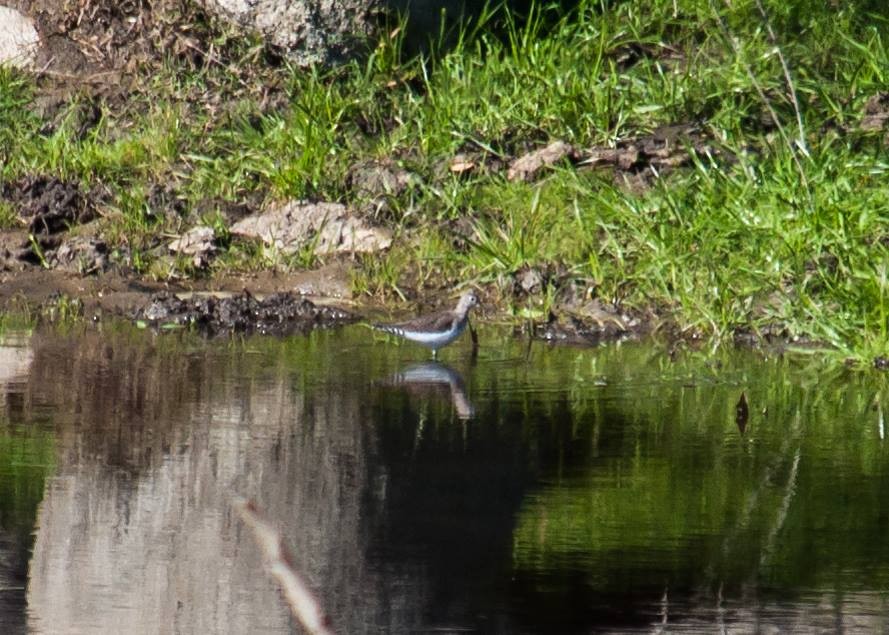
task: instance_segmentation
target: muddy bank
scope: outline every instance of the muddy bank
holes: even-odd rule
[[[308,299],[291,293],[280,293],[261,298],[244,291],[237,295],[214,294],[197,294],[185,296],[163,293],[152,296],[146,306],[135,311],[131,316],[139,322],[158,328],[181,327],[193,328],[209,335],[237,333],[256,333],[267,335],[283,336],[318,328],[326,328],[343,325],[355,321],[356,317],[344,309],[331,306],[319,306]]]
[[[33,267],[18,272],[0,271],[0,313],[25,315],[39,322],[78,321],[95,324],[123,320],[163,332],[186,328],[212,337],[247,332],[280,337],[318,328],[334,328],[355,322],[405,318],[432,310],[452,307],[452,293],[435,291],[406,303],[401,301],[384,304],[366,297],[354,299],[350,290],[352,271],[347,262],[336,262],[312,271],[285,273],[269,271],[174,282],[159,282],[112,272],[90,275]],[[516,338],[541,340],[557,346],[593,347],[607,343],[655,337],[673,351],[702,346],[707,340],[697,332],[680,329],[668,311],[654,307],[644,310],[632,310],[587,296],[577,286],[563,280],[560,301],[545,312],[518,315],[505,309],[502,293],[491,286],[478,289],[483,302],[476,312],[475,322],[511,320]],[[823,343],[792,337],[782,325],[775,324],[761,332],[738,326],[731,340],[736,347],[762,349],[778,355],[790,348],[823,349]],[[534,304],[543,274],[535,270],[525,270],[515,277],[512,299]],[[889,371],[889,363],[884,356],[872,360],[873,368]]]
[[[90,275],[33,267],[17,272],[0,272],[0,312],[28,315],[37,320],[79,319],[93,323],[121,319],[162,330],[173,328],[191,328],[206,334],[255,333],[280,336],[321,328],[337,327],[373,316],[409,316],[414,313],[450,306],[451,299],[444,293],[430,294],[407,307],[402,302],[385,306],[367,299],[363,303],[353,299],[349,290],[349,268],[339,262],[314,271],[289,274],[266,272],[174,283],[147,280],[112,272]],[[613,305],[592,301],[583,303],[569,302],[531,320],[516,318],[516,336],[545,340],[554,344],[589,345],[634,338],[653,332],[656,328],[656,316],[625,312]],[[488,292],[478,314],[481,321],[504,315],[495,293]]]
[[[313,272],[287,275],[265,272],[198,281],[158,282],[112,272],[86,276],[64,271],[33,268],[16,272],[0,272],[0,312],[24,314],[37,318],[54,317],[60,305],[66,308],[66,316],[96,322],[108,319],[140,320],[152,325],[193,325],[206,332],[213,333],[257,331],[279,334],[319,326],[331,326],[350,321],[357,312],[349,295],[345,268],[330,266]]]

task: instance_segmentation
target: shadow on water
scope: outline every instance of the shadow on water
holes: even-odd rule
[[[889,468],[882,411],[887,395],[884,378],[825,372],[787,360],[728,353],[717,361],[689,354],[677,360],[641,344],[581,350],[524,345],[483,330],[474,364],[466,341],[445,350],[446,363],[423,362],[425,350],[370,339],[365,329],[347,329],[292,338],[213,341],[136,332],[39,333],[0,341],[0,577],[0,620],[5,632],[290,632],[296,628],[273,582],[262,570],[262,555],[230,504],[236,494],[253,500],[281,530],[298,568],[341,633],[469,630],[508,633],[618,631],[785,630],[886,629],[889,576]]]

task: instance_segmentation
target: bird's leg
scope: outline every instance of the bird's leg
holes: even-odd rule
[[[472,322],[467,321],[470,333],[472,345],[472,351],[471,356],[474,361],[477,358],[479,345],[478,342],[478,337],[476,332],[471,323]]]

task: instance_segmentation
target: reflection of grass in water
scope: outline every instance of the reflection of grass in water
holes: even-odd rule
[[[569,460],[561,458],[543,469],[545,484],[525,498],[514,535],[515,567],[525,571],[558,571],[563,568],[588,570],[595,587],[632,570],[665,576],[663,583],[681,584],[685,576],[728,586],[757,581],[785,588],[838,584],[837,572],[852,571],[857,582],[842,581],[858,588],[878,588],[888,582],[889,546],[885,542],[886,480],[889,476],[889,461],[884,450],[881,407],[888,395],[883,378],[835,377],[794,367],[792,362],[749,358],[725,366],[726,376],[690,357],[678,362],[659,384],[643,382],[624,395],[604,389],[585,406],[576,404],[571,447],[587,449]],[[740,434],[735,423],[735,405],[742,390],[750,397],[751,419],[745,435]]]
[[[8,333],[20,333],[30,331],[34,326],[35,322],[35,318],[24,310],[20,311],[15,311],[0,313],[0,339]]]
[[[33,532],[38,506],[43,497],[45,480],[52,471],[55,463],[54,440],[50,434],[36,431],[11,432],[5,430],[0,433],[0,524],[4,531],[15,536],[22,559],[27,560],[33,539]],[[5,426],[0,420],[0,429]]]

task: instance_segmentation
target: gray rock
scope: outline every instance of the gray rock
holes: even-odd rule
[[[291,60],[298,65],[328,64],[344,61],[354,56],[374,30],[376,16],[387,6],[384,0],[202,0],[205,7],[241,26],[257,32],[274,45],[280,47]]]
[[[313,203],[302,201],[290,201],[272,210],[245,218],[231,227],[231,235],[243,238],[259,239],[265,244],[289,255],[312,245],[316,255],[343,253],[375,252],[388,248],[392,242],[392,233],[383,228],[374,227],[352,214],[348,208],[342,204],[325,202]]]
[[[210,227],[206,226],[197,226],[184,233],[168,244],[168,249],[173,252],[192,256],[192,260],[195,267],[201,268],[208,263],[210,255],[216,251],[215,238],[214,230]]]
[[[33,22],[27,17],[18,11],[8,7],[0,6],[0,64],[7,64],[21,68],[28,68],[32,66],[36,56],[39,43],[39,37]]]
[[[179,237],[169,243],[168,248],[175,253],[194,254],[201,254],[215,250],[214,240],[215,236],[213,229],[207,226],[197,226],[179,236]]]
[[[108,248],[105,242],[97,238],[86,236],[75,236],[64,241],[47,259],[50,266],[56,269],[73,273],[84,274],[92,274],[104,271],[108,268]]]

